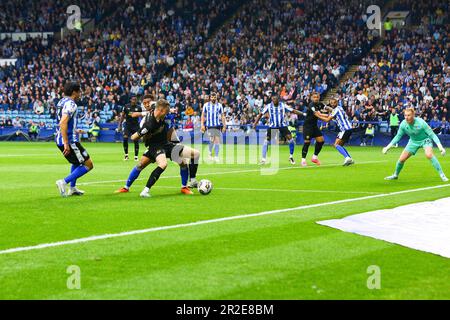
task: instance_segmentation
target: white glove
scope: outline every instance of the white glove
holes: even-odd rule
[[[445,156],[446,152],[445,148],[441,145],[438,146],[438,147],[442,156]]]
[[[383,148],[382,151],[383,154],[387,154],[388,150],[393,147],[392,146],[390,143],[389,145]]]

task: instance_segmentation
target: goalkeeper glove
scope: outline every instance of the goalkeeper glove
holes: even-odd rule
[[[392,149],[392,146],[394,145],[390,144],[389,145],[383,148],[382,151],[383,154],[387,154],[388,151],[391,147]]]
[[[439,150],[442,156],[445,156],[446,152],[445,148],[441,145],[438,145]]]

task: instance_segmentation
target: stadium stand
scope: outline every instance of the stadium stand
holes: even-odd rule
[[[448,45],[450,30],[449,25],[435,25],[431,28],[422,26],[418,28],[397,30],[387,39],[383,43],[376,52],[372,52],[364,58],[358,69],[350,79],[340,84],[338,92],[338,96],[344,104],[350,116],[360,121],[383,122],[387,124],[390,114],[395,111],[400,117],[405,107],[412,107],[416,109],[419,116],[429,122],[438,134],[448,134],[448,124],[450,103],[448,99],[450,95],[450,74]]]
[[[80,104],[80,119],[86,129],[95,121],[105,127],[113,128],[119,112],[131,93],[141,94],[149,91],[169,99],[178,126],[198,127],[201,107],[211,89],[218,91],[225,106],[227,124],[232,128],[245,128],[251,123],[272,90],[278,91],[283,99],[300,110],[305,107],[312,91],[325,93],[334,86],[356,125],[363,130],[366,122],[373,122],[377,128],[384,127],[394,105],[398,113],[407,105],[415,105],[440,133],[447,133],[449,95],[448,4],[406,0],[391,1],[391,10],[412,10],[411,21],[416,26],[393,30],[381,44],[367,28],[364,8],[371,4],[385,5],[386,1],[350,0],[328,1],[277,1],[273,0],[229,1],[138,1],[86,2],[86,15],[97,20],[95,31],[67,35],[62,39],[31,39],[16,44],[7,39],[0,42],[0,56],[18,58],[17,65],[0,67],[0,128],[13,126],[13,120],[25,127],[31,120],[50,130],[54,127],[55,105],[60,95],[61,82],[67,77],[80,78],[84,86],[84,97]],[[64,2],[47,1],[47,20],[53,31],[58,28],[54,16],[63,15]],[[1,19],[0,30],[24,30],[20,21],[9,21],[5,14]],[[339,84],[341,77],[352,65],[357,67],[356,72]],[[23,18],[29,20],[37,9],[27,5]],[[291,123],[298,128],[303,119],[290,115]],[[39,25],[25,24],[34,30],[46,30],[45,23]],[[29,1],[16,1],[25,7]],[[4,4],[6,10],[16,10]]]
[[[309,101],[309,94],[313,91],[325,92],[329,87],[337,84],[339,76],[346,70],[347,65],[369,50],[373,43],[362,18],[355,9],[342,9],[342,1],[328,3],[324,1],[296,1],[288,2],[254,0],[245,5],[228,25],[222,28],[196,52],[191,53],[183,63],[174,66],[171,77],[161,79],[168,89],[161,89],[163,94],[173,96],[182,107],[194,109],[194,124],[198,124],[201,103],[209,91],[215,90],[221,93],[226,109],[228,124],[245,126],[252,123],[260,108],[267,100],[267,93],[273,90],[278,90],[284,100],[294,104],[298,108],[303,108]],[[348,8],[357,8],[356,4],[364,5],[365,1],[352,1]],[[191,118],[182,113],[181,122],[186,121]]]
[[[93,19],[98,23],[107,14],[117,6],[118,0],[87,0],[83,1],[63,0],[47,0],[43,1],[23,0],[10,0],[0,2],[0,32],[29,32],[52,31],[57,31],[66,23],[67,19],[66,13],[67,9],[70,5],[76,5],[80,7],[81,18]]]
[[[117,4],[116,10],[98,26],[94,32],[86,34],[72,34],[59,41],[51,39],[47,45],[43,45],[40,39],[32,39],[15,45],[15,56],[20,60],[15,67],[3,67],[0,72],[0,119],[6,120],[19,116],[20,122],[41,121],[48,127],[54,127],[55,106],[60,95],[62,81],[68,77],[81,79],[84,87],[84,97],[81,103],[80,120],[86,128],[95,121],[100,123],[115,119],[123,104],[127,102],[130,93],[141,94],[160,77],[166,68],[195,48],[218,24],[219,14],[229,13],[236,7],[237,1],[206,1],[189,4],[183,10],[172,7],[174,1],[128,1]],[[36,114],[35,110],[41,102],[44,107],[44,114]],[[117,21],[126,21],[119,25]]]

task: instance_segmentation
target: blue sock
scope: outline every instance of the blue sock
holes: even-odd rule
[[[293,139],[292,138],[289,142],[289,146],[290,154],[292,157],[294,153],[295,143]]]
[[[129,188],[130,188],[133,183],[139,176],[141,171],[136,168],[138,167],[134,167],[131,171],[129,175],[128,179],[126,183],[126,187]]]
[[[265,159],[266,159],[268,147],[268,144],[267,140],[266,140],[263,145],[262,154],[262,158]]]
[[[218,157],[219,153],[219,144],[214,144],[215,156]]]
[[[339,145],[336,146],[337,151],[343,155],[345,157],[350,157],[350,155],[347,150],[343,147]]]
[[[189,171],[187,166],[181,166],[180,169],[181,182],[183,187],[185,187],[186,186],[188,181]]]
[[[212,154],[213,144],[211,141],[208,146],[210,156]]]
[[[79,165],[72,164],[71,169],[71,173],[73,173],[75,169],[79,167]],[[73,179],[70,183],[70,185],[72,188],[76,186],[76,178],[74,181]]]
[[[79,178],[86,174],[89,170],[88,168],[83,165],[82,165],[78,167],[71,173],[71,174],[64,179],[66,183],[72,183],[72,181],[76,181]]]

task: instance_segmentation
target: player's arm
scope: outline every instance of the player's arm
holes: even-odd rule
[[[424,124],[424,128],[425,132],[433,141],[437,146],[439,150],[443,156],[446,154],[446,150],[445,149],[442,145],[439,139],[432,129],[431,128],[425,121]]]
[[[256,127],[263,115],[263,113],[259,113],[256,118],[252,126],[253,129],[257,128]]]
[[[138,131],[134,133],[131,137],[131,140],[136,141],[137,141],[147,134],[147,133],[151,131],[151,124],[146,121],[146,119],[143,119],[141,125],[141,126]]]
[[[264,115],[265,114],[268,112],[268,106],[265,106],[262,111],[258,114],[252,126],[253,129],[255,129],[260,120]]]
[[[223,107],[221,104],[221,112],[222,124],[223,128],[222,126],[222,132],[226,132],[226,127],[227,129],[226,123],[226,119],[225,115],[223,111]]]
[[[205,120],[206,104],[204,104],[202,109],[201,120],[201,131],[204,132],[206,131],[205,125],[204,124]]]
[[[334,117],[331,113],[331,115],[327,115],[320,113],[322,112],[317,111],[314,113],[316,117],[323,121],[327,122],[327,123],[331,121]]]
[[[132,133],[131,140],[133,141],[137,141],[143,137],[147,132],[148,134],[148,130],[145,125],[144,127],[140,128],[139,131],[138,131],[133,134]]]
[[[144,111],[142,112],[133,112],[129,115],[133,118],[137,118],[145,116],[148,112]]]
[[[137,133],[132,134],[131,139],[133,141],[138,141],[141,137],[142,136],[138,136],[140,135],[136,132]]]
[[[124,107],[121,112],[120,115],[119,121],[118,123],[117,132],[121,132],[122,128],[122,124],[124,120],[125,116],[125,107]]]
[[[300,116],[306,116],[306,113],[300,111],[293,108],[288,105],[286,105],[285,109],[288,111]]]
[[[70,152],[70,147],[68,141],[68,129],[69,115],[67,114],[63,114],[62,116],[59,124],[60,128],[60,133],[61,133],[64,145],[64,148],[63,153],[66,157]]]
[[[175,127],[174,129],[173,127],[169,129],[167,136],[168,140],[174,143],[180,143],[180,141],[176,133]]]
[[[402,122],[396,135],[388,145],[382,149],[382,153],[385,154],[395,145],[401,140],[401,138],[405,135],[404,122]]]

